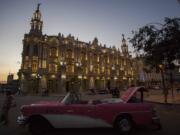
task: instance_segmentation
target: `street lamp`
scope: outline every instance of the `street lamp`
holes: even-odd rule
[[[40,87],[40,83],[41,75],[39,74],[38,73],[36,77],[38,82],[36,83],[38,83],[36,91],[37,94],[40,88],[38,87]]]

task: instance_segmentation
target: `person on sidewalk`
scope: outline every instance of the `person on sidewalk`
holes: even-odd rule
[[[0,115],[0,125],[4,125],[8,126],[9,122],[9,111],[11,108],[16,106],[15,100],[13,95],[12,95],[10,91],[6,91],[6,96],[1,110],[2,110],[1,114]]]

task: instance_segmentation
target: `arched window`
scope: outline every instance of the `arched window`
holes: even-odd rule
[[[35,45],[33,47],[33,54],[34,56],[38,56],[38,47],[39,46]]]
[[[50,50],[50,56],[55,57],[57,57],[58,54],[57,49],[58,48],[52,47]]]
[[[26,45],[25,50],[26,51],[24,51],[26,56],[29,56],[29,45]]]

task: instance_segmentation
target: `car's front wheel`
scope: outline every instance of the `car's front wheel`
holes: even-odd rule
[[[114,126],[117,131],[124,135],[125,135],[131,132],[133,127],[133,123],[131,119],[132,118],[130,118],[126,116],[122,116],[122,117],[117,118],[115,122],[115,125]]]
[[[48,122],[47,121],[40,118],[41,119],[32,119],[29,124],[29,131],[30,131],[32,135],[44,135],[45,133],[50,131],[51,129],[52,131],[52,128]]]

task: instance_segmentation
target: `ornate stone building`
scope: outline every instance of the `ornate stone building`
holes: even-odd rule
[[[42,33],[43,23],[41,19],[41,13],[39,9],[39,3],[35,12],[31,20],[31,28],[29,33],[24,35],[23,44],[22,61],[21,68],[18,73],[20,81],[21,86],[21,90],[28,93],[42,93],[46,88],[49,93],[65,93],[68,85],[72,78],[81,81],[81,90],[84,91],[90,89],[104,89],[107,87],[123,87],[134,83],[135,79],[135,75],[132,64],[132,57],[129,55],[128,48],[126,41],[123,36],[121,48],[121,51],[115,47],[106,47],[106,45],[101,45],[96,37],[92,42],[87,43],[80,41],[73,36],[69,35],[66,37],[59,33],[57,36],[50,36]]]

